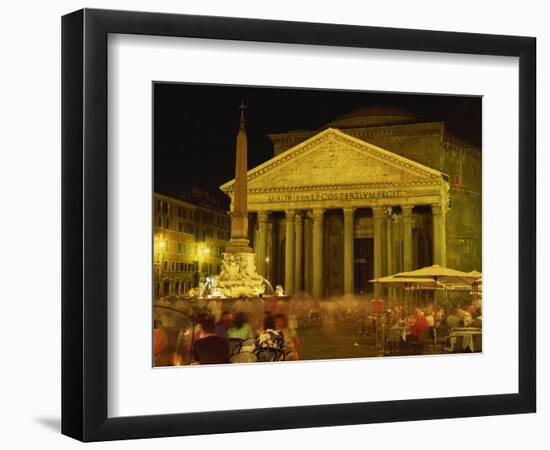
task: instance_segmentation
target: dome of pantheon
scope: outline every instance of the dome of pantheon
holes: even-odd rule
[[[331,127],[340,129],[353,128],[359,128],[386,125],[394,125],[418,122],[418,117],[414,114],[400,108],[385,106],[370,106],[362,108],[346,114],[321,127],[321,130]]]

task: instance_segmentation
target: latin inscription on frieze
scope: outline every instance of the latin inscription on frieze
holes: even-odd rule
[[[268,197],[268,203],[285,203],[308,202],[339,200],[342,201],[369,200],[391,198],[397,198],[401,196],[401,191],[395,190],[388,191],[356,192],[336,192],[314,193],[298,193],[273,195]]]

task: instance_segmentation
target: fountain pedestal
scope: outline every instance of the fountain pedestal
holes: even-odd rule
[[[224,254],[222,264],[221,271],[215,286],[221,290],[225,298],[252,297],[256,297],[264,293],[265,287],[263,277],[257,273],[255,262],[255,254],[250,252],[233,252]]]

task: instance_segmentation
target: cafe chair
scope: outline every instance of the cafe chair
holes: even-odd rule
[[[387,334],[387,338],[386,342],[388,345],[390,355],[394,355],[394,349],[397,348],[398,350],[398,354],[401,353],[402,347],[404,342],[402,338],[402,330],[395,328],[390,328]]]
[[[418,355],[423,354],[426,345],[433,343],[433,330],[429,327],[421,331],[417,341],[411,341],[410,343],[414,354]]]
[[[258,360],[255,354],[251,352],[241,352],[243,353],[238,353],[234,355],[230,358],[231,363],[254,363],[258,361]]]
[[[258,362],[271,362],[280,361],[284,359],[284,352],[278,349],[270,347],[266,347],[258,349],[254,352]]]
[[[237,338],[229,338],[228,342],[229,346],[229,350],[230,356],[236,355],[236,354],[240,353],[243,343],[243,339]]]

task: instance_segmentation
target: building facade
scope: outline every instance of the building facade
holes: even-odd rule
[[[194,189],[193,195],[180,199],[158,193],[154,194],[154,298],[174,298],[187,295],[190,290],[208,277],[219,272],[222,257],[229,240],[230,220],[222,205],[216,205],[206,194]]]
[[[389,108],[367,108],[347,115],[316,131],[300,131],[270,135],[274,148],[274,157],[248,172],[248,209],[250,213],[250,239],[257,255],[258,270],[274,284],[283,284],[288,293],[306,291],[318,297],[374,290],[370,279],[433,264],[439,264],[465,271],[481,270],[481,151],[451,136],[442,122],[422,122],[407,112]],[[233,191],[233,180],[220,187],[231,199]]]

